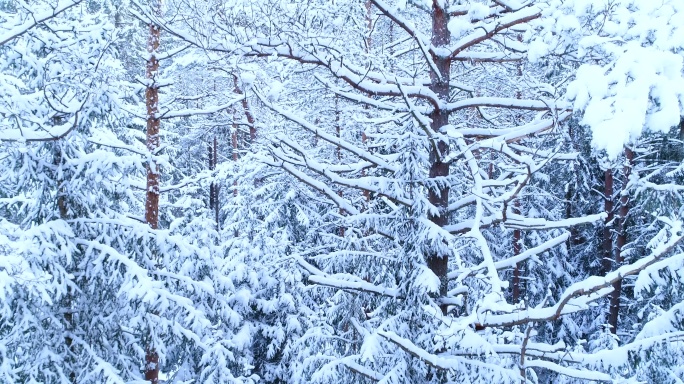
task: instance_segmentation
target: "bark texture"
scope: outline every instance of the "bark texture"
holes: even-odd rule
[[[605,170],[604,179],[604,210],[607,215],[604,224],[601,265],[603,270],[603,274],[606,274],[611,271],[611,267],[613,248],[612,233],[611,228],[614,218],[613,189],[614,180],[613,179],[613,170],[609,168]]]
[[[146,77],[148,82],[145,92],[147,115],[146,145],[151,156],[155,156],[160,144],[160,120],[158,116],[159,91],[156,80],[159,67],[159,62],[156,56],[160,43],[160,27],[150,22],[148,36],[147,49],[149,56],[146,65]],[[160,169],[154,160],[150,160],[147,165],[147,182],[145,212],[146,223],[153,229],[157,229],[159,219]],[[145,359],[144,378],[152,384],[157,384],[159,380],[159,356],[152,343],[148,342]],[[159,14],[161,10],[159,0],[153,0],[153,11]]]
[[[450,90],[449,85],[451,61],[449,57],[433,55],[432,58],[439,73],[431,72],[431,82],[430,89],[443,101],[448,100]],[[432,44],[436,47],[447,47],[450,42],[450,33],[447,27],[449,20],[449,16],[439,0],[433,0],[432,9]],[[446,183],[442,183],[438,188],[430,189],[428,197],[430,203],[438,208],[438,213],[429,217],[430,221],[441,227],[445,226],[448,220],[447,213],[450,189]],[[429,178],[435,178],[448,177],[450,165],[441,161],[449,152],[448,144],[441,140],[431,150],[429,159],[430,161]],[[447,295],[448,283],[447,275],[448,269],[448,254],[435,251],[427,255],[427,265],[440,280],[440,294],[443,298]],[[431,121],[431,129],[435,132],[439,132],[442,127],[449,123],[449,112],[436,107],[430,115]],[[446,314],[447,306],[443,304],[442,311]]]
[[[514,303],[518,303],[520,299],[521,286],[521,276],[520,263],[516,263],[514,268],[512,290],[512,298]],[[513,232],[513,250],[514,256],[518,256],[521,252],[521,248],[522,234],[520,229],[515,229]],[[520,214],[519,202],[517,199],[514,204],[514,214]]]
[[[209,204],[210,208],[214,215],[214,219],[216,223],[216,228],[218,232],[220,230],[219,215],[219,185],[214,181],[212,181],[209,188]],[[218,141],[215,135],[213,139],[208,146],[208,152],[209,168],[212,172],[216,169],[218,157],[217,158],[218,148],[217,141]]]
[[[633,151],[629,148],[625,148],[625,163],[623,169],[623,183],[620,200],[620,207],[617,220],[618,232],[616,243],[614,265],[615,269],[619,268],[624,260],[623,254],[624,248],[627,243],[627,229],[626,222],[629,211],[629,197],[628,193],[629,183],[634,155]],[[620,306],[620,298],[622,291],[622,279],[613,282],[613,290],[610,301],[610,309],[608,322],[611,327],[611,332],[615,334],[618,328],[618,321]]]
[[[155,55],[159,47],[160,39],[160,29],[157,25],[149,24],[149,35],[147,48],[150,55],[146,67],[146,75],[148,82],[145,92],[147,115],[147,120],[146,143],[148,151],[154,156],[160,144],[159,134],[160,130],[160,120],[158,116],[159,89],[155,82],[159,66],[159,62]],[[157,229],[158,225],[159,207],[159,188],[160,170],[158,165],[152,160],[147,165],[147,181],[145,215],[146,221],[152,229]]]

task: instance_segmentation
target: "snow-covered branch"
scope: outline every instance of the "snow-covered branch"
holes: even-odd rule
[[[497,327],[524,324],[532,322],[554,320],[564,315],[588,309],[587,304],[611,293],[613,283],[628,276],[636,275],[650,266],[668,257],[668,253],[684,239],[681,224],[677,224],[677,226],[669,230],[671,235],[669,239],[653,249],[649,256],[642,258],[631,264],[624,265],[614,271],[603,276],[592,276],[582,281],[572,284],[561,296],[559,302],[550,307],[528,309],[514,313],[497,315],[493,314],[483,314],[483,325]]]
[[[65,11],[83,2],[83,0],[68,0],[66,1],[60,1],[49,10],[45,11],[32,13],[30,16],[25,16],[26,20],[17,25],[3,25],[0,31],[0,46],[4,45],[10,41],[22,35],[34,27],[51,19],[59,15]]]

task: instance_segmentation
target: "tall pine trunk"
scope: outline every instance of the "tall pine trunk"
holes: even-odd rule
[[[603,274],[606,274],[612,270],[611,265],[613,249],[612,233],[611,228],[614,217],[613,194],[613,172],[612,168],[605,169],[604,180],[604,210],[607,216],[604,223],[601,265],[603,270]]]
[[[627,243],[627,233],[626,222],[629,211],[629,203],[628,186],[631,173],[634,154],[630,148],[625,148],[625,163],[623,169],[623,183],[620,200],[620,207],[618,215],[618,234],[616,242],[615,255],[615,269],[619,268],[623,261],[623,254],[624,248]],[[610,332],[617,333],[619,311],[620,309],[620,298],[622,291],[622,280],[617,280],[613,285],[613,290],[610,301],[610,309],[608,323],[612,327]]]
[[[250,145],[254,143],[256,139],[256,128],[254,116],[251,111],[246,96],[241,102],[247,125],[249,129],[249,143]],[[239,158],[239,137],[238,133],[239,129],[239,120],[237,111],[234,112],[234,122],[232,126],[231,140],[232,146],[232,157],[233,161],[237,162]],[[237,74],[233,74],[234,91],[235,95],[242,95],[246,92],[246,88],[244,91],[240,89],[239,81]],[[238,182],[236,179],[233,184],[234,188],[233,193],[234,197],[238,197]],[[216,212],[217,224],[218,222],[219,209],[217,205]],[[234,236],[238,236],[237,228],[234,233]],[[216,200],[218,205],[218,189],[217,192],[217,196]],[[247,140],[243,140],[244,143]]]
[[[518,303],[520,299],[520,294],[521,276],[520,263],[515,263],[513,276],[512,293],[512,298],[514,303]],[[522,234],[520,229],[514,229],[513,234],[513,250],[514,256],[518,256],[521,252],[521,248]],[[516,214],[520,214],[520,204],[518,199],[514,203],[514,207],[513,212]]]
[[[680,145],[680,159],[684,159],[684,119],[683,117],[680,121],[679,130],[679,140],[683,142]]]
[[[432,9],[432,44],[438,48],[446,48],[450,42],[450,33],[447,27],[449,20],[449,16],[441,1],[433,0]],[[433,60],[439,73],[430,72],[431,82],[430,89],[442,100],[448,100],[450,89],[449,83],[451,58],[433,55]],[[431,188],[428,196],[429,202],[438,209],[438,213],[430,215],[430,221],[443,228],[447,223],[448,198],[450,189],[446,183],[439,183],[439,187]],[[449,164],[441,161],[449,152],[448,144],[441,140],[431,149],[429,159],[430,163],[429,178],[440,178],[449,176]],[[447,295],[448,281],[447,277],[448,265],[448,255],[438,251],[430,253],[427,258],[427,264],[430,269],[440,280],[440,293],[443,297]],[[442,110],[436,106],[434,111],[430,114],[431,122],[431,128],[436,134],[441,128],[449,123],[449,112]],[[446,315],[447,305],[442,305],[442,312]]]
[[[212,181],[209,187],[209,203],[210,209],[213,213],[217,231],[220,231],[219,214],[219,185],[214,181]],[[216,134],[211,141],[208,146],[208,165],[210,171],[215,171],[217,164],[217,154],[218,150],[217,145],[217,139]]]
[[[159,62],[156,55],[160,42],[160,26],[150,22],[147,49],[149,55],[146,65],[147,86],[145,92],[147,115],[147,122],[146,141],[147,149],[153,158],[160,144],[159,134],[160,128],[160,121],[157,115],[158,109],[159,93],[156,78],[159,67]],[[152,229],[158,229],[159,207],[159,198],[160,168],[153,159],[147,165],[147,182],[145,210],[145,220]],[[154,384],[159,383],[159,357],[151,340],[146,347],[144,378]],[[161,11],[161,5],[159,0],[152,0],[153,11],[158,15]]]

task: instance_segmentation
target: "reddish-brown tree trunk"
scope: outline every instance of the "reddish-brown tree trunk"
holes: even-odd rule
[[[447,27],[449,20],[448,13],[443,9],[440,1],[433,0],[432,11],[432,44],[436,47],[447,47],[450,42],[450,33]],[[450,90],[449,86],[451,58],[434,55],[432,58],[436,65],[439,74],[431,72],[431,82],[430,89],[442,100],[448,100]],[[440,183],[437,189],[430,189],[428,195],[429,202],[438,209],[438,214],[430,215],[429,220],[441,227],[447,224],[447,212],[450,189],[447,184]],[[431,149],[429,158],[430,162],[429,177],[434,178],[448,177],[449,173],[449,164],[441,161],[448,153],[448,143],[439,140],[435,148]],[[431,252],[427,257],[427,265],[440,280],[440,296],[446,296],[448,285],[447,275],[448,267],[448,254],[439,252]],[[430,114],[431,122],[431,129],[435,132],[439,132],[442,127],[449,123],[449,113],[437,108]],[[442,306],[442,310],[445,315],[448,306]]]
[[[334,99],[335,117],[335,125],[337,139],[341,137],[340,115],[339,102],[339,96],[336,95]],[[341,159],[341,149],[339,145],[336,148],[336,157],[338,161],[338,163]]]
[[[238,150],[238,132],[239,126],[237,122],[238,120],[238,114],[234,112],[234,118],[235,120],[232,126],[231,140],[232,144],[232,158],[236,163],[239,157]],[[236,75],[233,75],[234,85],[234,91],[236,94],[240,92],[238,85],[238,79]],[[234,189],[233,193],[234,197],[237,197],[238,193],[237,185],[238,186],[237,179],[234,182]],[[236,234],[237,237],[237,231]]]
[[[216,228],[218,232],[220,230],[219,215],[219,187],[217,182],[213,181],[210,185],[209,192],[210,208],[214,214],[214,218],[216,223]],[[214,136],[213,141],[209,143],[208,148],[208,156],[209,168],[212,172],[216,169],[217,163],[217,154],[218,150],[217,145],[217,138],[218,137]]]
[[[251,112],[247,98],[246,97],[241,101],[246,120],[249,127],[250,139],[250,143],[253,143],[256,138],[256,133],[255,119]],[[238,82],[238,77],[234,74],[234,90],[235,94],[240,95],[245,94],[240,88]]]
[[[253,144],[256,139],[257,130],[256,130],[255,119],[251,111],[247,98],[246,97],[241,101],[243,110],[249,130],[249,141],[250,145]],[[234,114],[235,118],[231,137],[232,145],[232,157],[233,161],[237,161],[239,157],[239,138],[238,129],[239,127],[237,113]],[[240,88],[237,75],[233,73],[234,89],[234,93],[237,95],[241,95],[245,93]],[[234,182],[234,189],[233,193],[234,197],[238,197],[238,183],[236,179]],[[237,228],[234,233],[234,236],[238,236]],[[217,218],[218,216],[218,207],[217,209]],[[257,183],[258,179],[253,182]]]
[[[254,116],[252,114],[246,97],[241,101],[243,110],[249,130],[249,135],[250,143],[254,142],[256,138],[256,129]],[[238,121],[237,114],[235,116],[235,123],[233,124],[232,141],[233,153],[232,157],[234,161],[238,160],[239,141],[238,130],[239,126],[237,122]],[[234,93],[241,96],[244,92],[240,89],[237,75],[233,75],[234,85]],[[238,196],[237,183],[237,179],[234,183],[234,196]]]
[[[604,210],[607,215],[604,223],[603,238],[603,249],[601,261],[603,272],[605,274],[611,271],[611,267],[613,249],[612,232],[610,227],[612,224],[614,218],[613,193],[613,170],[609,168],[605,170],[604,179]]]
[[[623,252],[624,248],[627,243],[627,233],[626,222],[629,211],[629,205],[628,184],[631,173],[634,154],[630,148],[625,148],[625,164],[623,168],[623,184],[620,201],[620,207],[618,215],[618,235],[616,240],[615,259],[615,269],[619,268],[623,260]],[[618,280],[613,285],[613,290],[610,301],[610,309],[608,322],[611,327],[611,333],[617,333],[619,311],[620,309],[620,299],[622,287],[622,280]]]
[[[237,162],[238,158],[239,158],[238,153],[238,128],[237,124],[233,124],[233,128],[231,136],[232,146],[232,159]],[[237,181],[236,179],[234,182],[234,197],[237,197],[238,193],[237,186],[238,186]]]
[[[516,263],[514,268],[512,290],[513,302],[515,303],[519,302],[520,295],[521,275],[520,267],[519,263]],[[513,250],[514,256],[520,255],[521,250],[521,242],[522,236],[520,228],[513,231]],[[514,204],[514,213],[519,214],[520,212],[519,206],[519,202],[517,199]]]
[[[149,82],[145,92],[147,113],[147,121],[146,142],[148,151],[154,156],[160,144],[159,132],[160,130],[160,121],[157,116],[158,110],[159,92],[155,80],[159,66],[159,62],[155,55],[159,47],[160,28],[156,25],[150,23],[149,28],[148,51],[150,55],[146,68],[146,75]],[[156,162],[152,161],[147,164],[146,210],[145,214],[146,222],[154,229],[158,228],[159,201],[159,188],[160,170]]]
[[[680,154],[680,159],[684,159],[684,118],[680,120],[679,133],[679,140],[683,142],[683,143],[679,144],[681,145]]]
[[[147,123],[146,142],[147,148],[151,155],[155,156],[160,143],[159,133],[160,129],[160,121],[157,115],[158,111],[159,93],[156,78],[159,67],[159,62],[156,55],[160,42],[160,27],[150,22],[147,49],[149,56],[146,66],[146,77],[148,81],[145,94],[147,113]],[[153,229],[158,229],[159,207],[159,200],[160,168],[153,159],[147,165],[147,182],[145,212],[145,218],[148,225]],[[151,341],[146,348],[144,378],[153,384],[157,384],[159,380],[159,357]],[[153,0],[153,11],[160,14],[160,4],[158,0]]]

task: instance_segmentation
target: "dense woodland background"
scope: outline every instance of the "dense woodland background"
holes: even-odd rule
[[[77,0],[0,0],[0,383],[479,383],[684,383],[684,195],[684,0]]]

